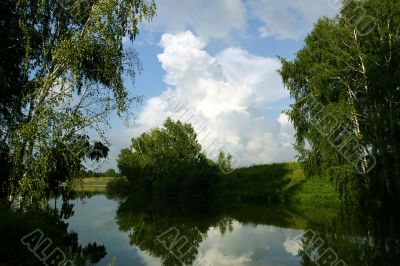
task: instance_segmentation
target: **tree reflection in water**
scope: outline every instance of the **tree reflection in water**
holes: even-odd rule
[[[0,205],[0,233],[1,237],[0,246],[0,265],[57,265],[63,261],[68,265],[72,265],[81,266],[94,264],[100,261],[107,253],[104,245],[98,245],[96,242],[83,246],[79,243],[78,234],[68,229],[68,223],[64,220],[73,217],[74,213],[72,200],[78,198],[83,198],[91,196],[87,194],[78,194],[72,191],[62,191],[63,200],[62,205],[57,208],[45,202],[36,206],[31,205],[29,209],[10,210],[10,208]],[[20,241],[25,237],[28,242]],[[35,237],[35,231],[37,235],[43,237]]]
[[[321,224],[310,221],[309,226],[317,235],[305,234],[302,240],[302,248],[300,252],[302,259],[302,265],[330,265],[327,263],[333,259],[327,259],[326,264],[321,263],[330,255],[328,249],[334,250],[337,255],[338,259],[337,263],[341,260],[346,264],[336,264],[337,266],[344,265],[399,265],[400,259],[400,229],[398,225],[400,221],[398,211],[392,210],[362,212],[354,210],[343,210],[328,224]],[[322,240],[322,246],[315,243],[318,238]],[[314,256],[315,260],[309,258]]]
[[[207,232],[212,228],[217,228],[222,234],[233,231],[232,225],[235,220],[242,224],[263,225],[272,225],[278,227],[307,230],[311,229],[316,235],[306,234],[300,239],[300,247],[299,254],[302,265],[330,265],[334,260],[337,265],[397,265],[400,260],[400,238],[398,226],[400,216],[394,211],[385,210],[384,215],[380,215],[381,212],[362,212],[354,209],[337,211],[328,208],[306,209],[301,210],[284,206],[278,207],[264,207],[253,205],[231,205],[222,202],[181,200],[166,198],[150,198],[130,196],[124,199],[119,199],[119,205],[116,215],[116,221],[121,231],[128,232],[131,244],[155,257],[160,257],[164,265],[208,265],[201,261],[198,250],[200,245],[207,237]],[[311,243],[319,238],[324,244],[320,247]],[[323,253],[328,250],[333,250],[335,254]]]

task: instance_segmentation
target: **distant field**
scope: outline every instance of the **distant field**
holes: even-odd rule
[[[83,178],[82,180],[82,184],[85,185],[103,184],[105,184],[105,185],[112,181],[114,179],[111,177],[100,177],[96,178],[92,177],[90,178]]]
[[[106,185],[114,179],[111,177],[100,177],[98,178],[82,178],[80,181],[82,182],[78,182],[73,185],[73,189],[77,191],[99,192],[102,192],[106,190]]]
[[[86,192],[106,192],[107,187],[105,185],[99,186],[91,185],[79,186],[81,185],[77,185],[73,187],[73,190],[79,192],[83,191]]]

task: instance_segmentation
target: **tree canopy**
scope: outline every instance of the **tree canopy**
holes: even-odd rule
[[[6,0],[1,2],[1,24],[4,30],[1,31],[0,57],[1,62],[0,71],[1,84],[0,117],[1,161],[6,162],[5,168],[10,169],[8,173],[1,173],[2,191],[9,199],[18,195],[41,198],[51,183],[58,184],[66,178],[57,179],[57,175],[52,175],[53,168],[62,165],[69,169],[69,177],[80,172],[84,157],[97,160],[108,152],[107,144],[102,129],[110,113],[116,111],[119,115],[127,111],[131,103],[141,99],[129,92],[124,81],[125,76],[134,79],[136,74],[141,71],[141,66],[135,50],[124,48],[123,40],[127,35],[132,42],[139,32],[138,23],[144,20],[150,21],[155,14],[155,1],[137,0],[76,0],[66,1],[48,0],[44,1]],[[87,137],[88,127],[98,132],[99,139],[90,141]]]
[[[294,60],[290,61],[281,59],[283,65],[280,71],[284,82],[295,102],[290,107],[287,112],[296,130],[296,147],[307,174],[312,175],[326,172],[335,178],[342,192],[351,191],[366,192],[369,198],[371,193],[380,199],[395,198],[400,196],[400,148],[398,138],[400,131],[400,2],[389,0],[346,0],[338,17],[333,19],[321,18],[305,41],[305,47],[298,52]]]
[[[161,128],[154,128],[150,132],[141,134],[140,136],[132,139],[132,144],[130,148],[122,150],[118,157],[118,167],[122,175],[126,176],[132,183],[141,181],[151,185],[161,186],[172,192],[177,192],[185,182],[189,182],[188,186],[195,188],[197,184],[197,189],[206,189],[210,187],[210,183],[216,174],[216,166],[208,160],[202,150],[201,146],[197,140],[197,136],[192,126],[178,121],[174,121],[168,117]],[[214,174],[209,174],[212,170]]]

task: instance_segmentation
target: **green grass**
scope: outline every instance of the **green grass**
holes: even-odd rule
[[[85,186],[77,185],[73,187],[73,190],[79,192],[105,192],[107,191],[107,187],[105,186],[86,185]]]
[[[82,184],[86,185],[93,184],[104,184],[106,185],[113,180],[113,177],[97,177],[99,178],[93,177],[89,177],[91,178],[82,178]]]
[[[242,201],[275,201],[280,200],[284,193],[284,188],[293,180],[301,179],[302,172],[297,163],[279,163],[281,164],[262,165],[240,168],[228,175],[223,175],[216,186],[215,190],[218,191],[217,195],[233,200]]]
[[[75,184],[76,185],[90,186],[91,185],[106,185],[111,182],[114,178],[112,177],[101,177],[97,178],[95,177],[92,177],[88,178],[82,178],[76,181]]]
[[[279,204],[283,203],[288,205],[329,206],[338,206],[341,202],[339,196],[332,182],[326,176],[306,178],[300,164],[295,162],[279,163],[264,165],[258,165],[236,169],[233,173],[226,175],[220,174],[216,182],[212,185],[212,189],[208,195],[217,200],[228,202],[255,202],[265,204]],[[119,194],[130,193],[132,189],[124,178],[115,178],[114,182],[110,182],[113,178],[85,178],[82,183],[84,186],[89,184],[98,183],[101,179],[108,184],[107,192]]]
[[[89,177],[91,178],[83,178],[73,185],[73,189],[76,191],[95,192],[105,192],[106,190],[107,185],[115,178],[111,177],[97,177],[99,178],[93,177]]]
[[[318,177],[313,177],[305,179],[297,185],[296,189],[292,190],[293,194],[289,195],[290,202],[298,204],[314,205],[315,204],[323,205],[340,204],[340,198],[338,193],[335,189],[334,184],[330,181],[328,177],[324,176]]]
[[[215,190],[218,197],[236,201],[249,201],[272,202],[291,204],[316,205],[335,205],[340,204],[339,196],[335,189],[334,184],[326,177],[318,177],[306,178],[299,163],[292,162],[290,163],[280,163],[265,165],[259,165],[237,169],[236,171],[229,175],[222,176],[220,182],[216,185]]]

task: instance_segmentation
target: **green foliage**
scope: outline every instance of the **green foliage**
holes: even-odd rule
[[[304,181],[304,175],[299,164],[297,163],[278,163],[280,164],[262,165],[258,165],[236,169],[234,172],[229,175],[222,175],[219,182],[218,182],[213,190],[213,195],[218,198],[235,202],[252,202],[275,203],[279,203],[288,202],[289,193],[294,195],[296,192],[297,185]]]
[[[107,177],[117,177],[118,175],[118,173],[113,169],[108,169],[108,170],[104,172],[104,176]]]
[[[0,45],[0,126],[0,139],[2,140],[8,137],[9,132],[7,132],[15,127],[21,117],[20,103],[19,101],[23,88],[22,86],[26,78],[23,74],[23,68],[22,61],[24,57],[24,51],[22,43],[23,35],[22,29],[19,26],[19,19],[16,11],[17,5],[17,1],[9,0],[5,0],[0,3],[1,16],[0,21],[2,28],[0,35],[1,42]]]
[[[142,197],[132,193],[126,198],[118,199],[118,209],[115,217],[119,230],[129,233],[130,245],[135,246],[152,256],[160,258],[163,265],[203,265],[198,261],[194,261],[196,253],[198,259],[202,258],[202,241],[207,241],[207,233],[219,231],[222,235],[237,230],[234,224],[241,223],[246,230],[252,227],[273,226],[281,230],[285,228],[308,233],[303,235],[297,234],[292,235],[292,240],[301,242],[297,249],[299,253],[297,258],[304,266],[313,265],[319,265],[341,259],[348,265],[397,265],[400,252],[399,246],[400,232],[398,225],[400,216],[397,209],[388,210],[369,208],[365,211],[358,207],[348,206],[341,208],[337,205],[330,206],[314,201],[307,204],[295,202],[295,205],[270,205],[253,203],[249,204],[234,202],[228,199],[216,202],[213,198],[205,201],[163,197]],[[249,168],[253,173],[269,170],[268,173],[279,173],[284,165],[272,165]],[[296,170],[290,175],[294,180],[300,181],[301,177],[298,164],[291,163],[285,166]],[[324,253],[328,248],[334,250],[336,255],[328,256],[332,251]],[[179,254],[186,254],[182,260],[177,259]],[[231,241],[244,241],[239,236]],[[309,232],[314,232],[316,237],[311,239]],[[322,185],[321,179],[313,180],[309,182],[317,182]],[[323,194],[326,190],[319,192],[313,192]],[[264,262],[257,261],[258,265]]]
[[[119,115],[128,110],[131,103],[141,99],[130,94],[123,82],[124,76],[133,78],[142,70],[136,51],[124,49],[122,40],[127,35],[132,42],[138,33],[138,23],[144,20],[150,21],[155,14],[155,5],[153,1],[137,0],[96,0],[84,1],[80,0],[62,1],[51,0],[47,1],[6,0],[1,3],[2,16],[1,25],[5,30],[1,32],[0,56],[1,60],[0,73],[1,84],[0,117],[1,128],[0,132],[1,148],[7,151],[5,155],[1,154],[2,168],[10,169],[9,174],[2,172],[1,179],[3,192],[9,199],[21,195],[30,200],[42,199],[47,192],[66,180],[78,176],[82,170],[82,161],[87,158],[96,160],[107,155],[108,151],[104,134],[100,126],[107,122],[108,115],[115,110]],[[89,127],[98,133],[100,140],[90,142],[85,136]]]
[[[295,102],[286,112],[296,128],[296,147],[300,154],[299,160],[303,165],[307,176],[319,175],[326,173],[333,177],[343,196],[355,195],[361,200],[375,197],[383,201],[400,197],[400,148],[398,138],[400,134],[400,32],[400,5],[399,1],[383,0],[367,0],[359,1],[349,0],[344,2],[340,15],[333,19],[323,18],[316,23],[313,30],[305,41],[305,47],[297,53],[296,58],[292,61],[281,59],[283,65],[280,71],[284,82]]]
[[[245,204],[226,200],[218,202],[212,201],[196,201],[185,199],[174,199],[163,197],[138,197],[132,194],[128,197],[119,201],[116,219],[119,230],[129,233],[130,245],[138,247],[152,256],[161,258],[162,265],[180,265],[185,264],[196,265],[195,255],[201,253],[201,242],[207,239],[207,234],[210,230],[219,231],[222,235],[236,230],[234,225],[239,223],[246,227],[258,227],[262,225],[274,226],[280,228],[289,228],[306,232],[310,229],[319,236],[313,240],[308,238],[308,233],[302,236],[297,234],[295,240],[306,241],[311,245],[299,245],[300,259],[305,261],[302,265],[319,265],[314,261],[324,262],[317,256],[311,261],[305,252],[321,255],[330,246],[337,254],[339,259],[343,259],[349,265],[397,265],[399,252],[398,243],[400,230],[396,225],[399,221],[399,215],[397,210],[373,213],[370,208],[367,213],[350,207],[341,209],[336,206],[322,205],[315,201],[312,205],[282,206],[267,206],[263,204]],[[181,261],[177,259],[177,254],[186,254]],[[173,245],[178,242],[182,245]],[[320,241],[315,241],[320,237]]]
[[[206,196],[220,202],[228,201],[238,203],[248,202],[252,203],[257,202],[265,204],[282,203],[293,205],[302,205],[313,206],[316,204],[320,204],[328,206],[339,206],[342,202],[339,197],[339,194],[328,176],[306,178],[302,169],[301,163],[278,163],[269,165],[258,165],[247,167],[239,168],[229,175],[223,175],[217,172],[215,166],[207,169],[204,169],[200,172],[186,171],[181,175],[163,176],[163,179],[155,181],[151,188],[156,195],[163,195],[167,192],[182,196],[194,196],[199,195]],[[149,184],[148,177],[138,175],[138,172],[119,162],[120,169],[125,169],[128,178],[119,178],[115,179],[108,184],[107,191],[111,196],[119,198],[126,198],[133,194],[132,188],[144,192],[150,192],[145,189]],[[126,155],[131,153],[128,149],[124,149],[120,154],[120,158],[132,158],[131,156],[122,157],[122,153]],[[207,190],[203,189],[206,183]]]
[[[327,176],[323,176],[319,177],[313,177],[304,179],[303,182],[298,183],[293,187],[287,191],[286,195],[287,197],[287,201],[298,206],[302,206],[306,205],[311,206],[339,206],[342,202],[340,199],[339,194],[332,183]]]
[[[122,175],[126,177],[133,186],[157,190],[164,193],[179,193],[183,191],[192,196],[201,194],[209,190],[216,175],[216,166],[211,164],[201,150],[201,146],[198,142],[196,133],[190,124],[184,124],[179,121],[175,122],[169,118],[164,122],[163,127],[153,129],[148,133],[144,133],[138,137],[132,139],[132,144],[130,149],[123,149],[118,157],[118,167]]]
[[[93,177],[97,178],[104,177],[119,177],[120,175],[119,173],[114,170],[116,169],[109,169],[104,172],[96,172],[92,170],[84,171],[82,171],[81,176],[81,177],[85,177],[89,178]]]
[[[38,253],[41,257],[40,250],[49,254],[53,249],[58,248],[64,252],[67,260],[73,261],[74,265],[81,266],[88,265],[91,263],[97,262],[107,254],[104,245],[99,245],[95,242],[91,243],[84,247],[78,243],[78,236],[75,232],[67,230],[68,225],[60,219],[63,213],[58,213],[54,210],[46,212],[42,210],[29,211],[24,213],[20,212],[13,212],[0,207],[0,233],[2,237],[0,244],[0,265],[43,265],[43,262],[30,251],[27,246],[21,244],[21,238],[38,229],[43,233],[43,239],[36,239],[36,241],[43,241],[47,236],[51,241],[51,245],[45,250],[39,247]]]
[[[132,194],[132,186],[125,177],[117,177],[107,184],[107,195],[114,198],[125,198],[127,195]]]
[[[218,153],[217,163],[223,173],[229,173],[233,172],[232,159],[232,155],[230,154],[224,155],[226,154],[222,151],[220,151],[219,155]]]
[[[10,170],[9,157],[9,150],[8,146],[2,143],[0,143],[0,166],[2,170],[1,169],[0,178],[0,199],[3,199],[7,197],[10,187],[10,182],[9,177],[11,169]]]

